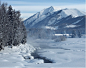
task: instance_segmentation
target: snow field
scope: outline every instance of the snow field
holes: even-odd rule
[[[65,41],[59,42],[50,41],[50,42],[49,44],[49,40],[45,40],[45,41],[44,40],[40,40],[40,42],[37,42],[39,40],[35,41],[38,43],[37,47],[38,46],[38,44],[41,49],[38,50],[38,54],[42,57],[46,57],[45,58],[50,60],[54,62],[51,66],[51,67],[85,67],[85,51],[86,53],[85,48],[85,38],[69,38]],[[54,66],[53,65],[53,64],[57,64]],[[43,43],[44,41],[45,43]]]
[[[33,55],[32,57],[30,53],[31,53],[36,49],[34,47],[29,44],[22,45],[22,44],[19,46],[15,46],[11,49],[12,48],[5,47],[5,49],[1,51],[0,52],[0,68],[6,67],[10,68],[8,67],[15,67],[13,68],[17,67],[21,67],[20,68],[25,66],[25,65],[29,63],[26,62],[24,57],[28,57],[26,56],[30,57],[29,61],[31,64],[30,60],[31,62],[33,58],[34,60]],[[35,60],[35,62],[36,62],[36,61]]]
[[[0,52],[0,68],[59,68],[57,67],[62,68],[85,68],[85,51],[86,53],[85,48],[85,39],[84,37],[82,38],[69,38],[65,41],[59,42],[54,42],[54,40],[38,39],[32,39],[28,40],[29,42],[27,44],[23,45],[22,44],[19,46],[15,46],[11,49],[12,48],[5,47],[5,49],[1,51]],[[31,54],[31,53],[35,51],[37,49],[38,56],[39,54],[41,57],[45,57],[45,58],[50,60],[54,62],[55,63],[44,63],[44,60],[40,59],[34,59],[33,55],[32,57]],[[34,46],[31,46],[32,45]]]

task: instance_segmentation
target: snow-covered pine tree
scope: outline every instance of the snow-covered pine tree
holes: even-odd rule
[[[0,51],[2,48],[2,26],[1,15],[2,15],[1,12],[2,12],[1,9],[1,1],[0,3]]]
[[[78,30],[77,34],[80,39],[82,35],[81,36],[81,32],[82,31]]]
[[[78,35],[77,34],[75,30],[72,31],[72,36],[70,37],[74,38]]]
[[[22,39],[21,38],[21,43],[24,44],[28,41],[26,41],[27,36],[26,29],[22,21],[21,23],[21,29],[22,27],[21,31]]]
[[[20,15],[21,15],[19,11],[17,11],[13,10],[11,4],[8,8],[6,3],[1,4],[0,2],[0,49],[1,49],[5,46],[6,46],[10,45],[8,46],[19,45],[20,43],[25,44],[26,43],[26,39],[27,35],[25,26],[24,26],[23,22],[20,17]]]
[[[1,31],[0,29],[1,37],[0,38],[2,42],[1,41],[1,46],[5,46],[7,44],[5,44],[7,41],[6,37],[7,39],[7,31],[6,27],[7,19],[7,14],[6,13],[7,9],[5,8],[7,8],[7,4],[5,3],[3,3],[0,7],[0,23],[1,29],[0,27]]]

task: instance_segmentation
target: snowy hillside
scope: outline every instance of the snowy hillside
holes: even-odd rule
[[[66,23],[70,23],[71,19],[72,19],[72,21],[71,24],[68,24],[68,25],[71,25],[73,23],[77,21],[78,21],[78,23],[80,23],[80,21],[78,21],[78,20],[82,19],[84,23],[86,23],[84,22],[84,17],[83,16],[85,16],[85,13],[80,11],[78,9],[68,9],[66,8],[66,9],[58,10],[58,11],[55,11],[54,8],[52,6],[48,8],[45,9],[33,15],[34,15],[24,21],[24,23],[26,27],[28,29],[28,28],[41,28],[41,27],[44,28],[45,26],[48,26],[49,27],[50,26],[56,27],[57,25],[58,24],[58,28],[60,25],[58,23],[60,22],[65,22],[64,19],[67,20]],[[63,26],[63,27],[66,27],[66,26]],[[79,17],[81,17],[80,19]],[[70,16],[72,16],[70,17]],[[75,20],[75,19],[77,19]],[[83,18],[83,19],[82,19]],[[77,25],[76,25],[77,26]]]
[[[61,16],[63,17],[61,18],[66,17],[70,15],[71,15],[74,17],[82,16],[86,15],[82,12],[76,9],[63,9],[61,13],[60,12],[60,16]]]
[[[31,22],[35,22],[32,24],[32,26],[38,22],[42,20],[48,16],[50,15],[50,12],[51,14],[54,10],[54,8],[52,6],[46,9],[43,9],[43,10],[37,13],[30,17],[31,18],[26,19],[24,24],[27,25],[31,23]]]
[[[28,44],[22,45],[22,44],[19,46],[14,46],[12,49],[8,47],[5,47],[4,50],[0,51],[0,68],[14,68],[12,67],[17,68],[15,67],[20,68],[21,68],[25,66],[27,64],[28,64],[25,60],[25,58],[30,57],[31,59],[35,59],[31,56],[32,51],[33,53],[35,49],[32,45]],[[30,61],[31,60],[27,61],[30,62]]]
[[[46,14],[51,13],[55,10],[54,9],[52,6],[48,8],[43,10],[40,12],[39,13],[39,17],[43,15],[48,15]]]

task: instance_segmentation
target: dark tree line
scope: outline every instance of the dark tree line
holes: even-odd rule
[[[6,46],[12,46],[10,47],[18,45],[21,43],[24,44],[26,43],[26,36],[27,38],[26,33],[26,29],[23,23],[22,18],[20,18],[20,14],[21,16],[20,11],[15,11],[14,8],[13,10],[11,5],[7,7],[7,4],[5,3],[1,4],[0,2],[0,49],[1,49]]]
[[[82,35],[80,30],[73,30],[72,33],[71,38],[78,38],[76,37],[81,38]]]

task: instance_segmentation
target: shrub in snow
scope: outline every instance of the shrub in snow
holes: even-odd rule
[[[34,57],[32,56],[23,56],[25,60],[26,59],[34,59]]]
[[[55,40],[55,42],[65,41],[66,39],[67,38],[63,35],[64,36],[58,36]]]
[[[42,39],[51,39],[54,33],[54,30],[46,29],[40,28],[42,29],[29,29],[29,31],[28,35],[31,37]]]
[[[0,46],[0,50],[4,49],[2,48],[4,47]]]

